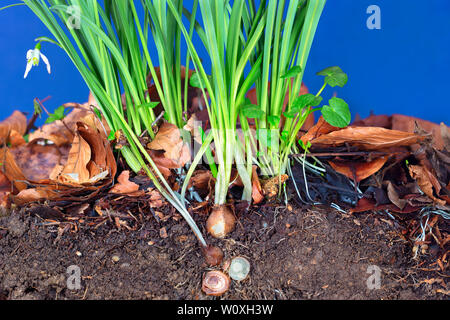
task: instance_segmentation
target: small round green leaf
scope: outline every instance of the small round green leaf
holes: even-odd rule
[[[335,97],[329,100],[329,106],[324,106],[322,109],[322,114],[325,120],[326,121],[333,126],[343,128],[349,125],[351,120],[351,114],[347,103],[342,99]]]
[[[325,69],[317,73],[317,75],[321,76],[325,76],[325,83],[331,86],[332,87],[338,86],[342,87],[346,85],[348,81],[348,76],[347,74],[343,72],[341,68],[337,66],[333,66]]]

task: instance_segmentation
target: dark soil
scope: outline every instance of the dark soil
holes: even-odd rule
[[[249,278],[240,283],[233,281],[230,290],[220,298],[227,299],[448,299],[445,287],[449,274],[423,271],[419,260],[412,259],[412,249],[409,243],[398,236],[398,231],[391,218],[377,214],[347,215],[327,209],[316,208],[288,210],[284,207],[263,207],[238,217],[239,221],[234,232],[226,240],[207,240],[223,249],[227,260],[241,254],[249,259],[252,268]],[[165,222],[158,222],[150,214],[136,231],[119,230],[114,223],[106,222],[97,228],[81,222],[77,231],[72,229],[61,234],[62,226],[57,224],[49,225],[37,216],[21,212],[0,217],[0,299],[217,299],[205,295],[201,290],[202,275],[208,270],[195,238],[185,222],[177,216],[171,214]],[[81,271],[81,289],[71,291],[67,286],[67,267],[77,265]],[[367,286],[367,279],[373,274],[367,272],[370,265],[377,265],[381,270],[381,288],[370,290]],[[204,227],[205,216],[195,216],[198,223]],[[425,279],[444,279],[436,281]]]

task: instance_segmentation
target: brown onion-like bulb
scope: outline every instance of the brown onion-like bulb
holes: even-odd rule
[[[215,266],[219,265],[222,261],[224,255],[222,250],[218,247],[210,245],[209,245],[205,247],[202,247],[202,252],[204,255],[206,263],[210,266]]]
[[[218,238],[223,238],[229,233],[233,230],[236,222],[236,218],[232,212],[227,206],[223,205],[219,205],[214,207],[207,221],[206,226],[207,230],[213,237]]]
[[[215,271],[210,271],[205,274],[202,284],[202,290],[208,295],[215,296],[219,296],[225,293],[229,289],[230,283],[230,279],[227,275],[220,271],[214,270]]]

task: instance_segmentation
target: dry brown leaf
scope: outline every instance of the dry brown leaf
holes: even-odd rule
[[[433,187],[437,185],[440,187],[436,179],[429,170],[422,166],[416,165],[409,165],[408,167],[411,178],[415,179],[420,188],[428,197],[432,199],[437,203],[441,205],[445,205],[446,201],[439,199],[434,196]],[[436,194],[439,194],[439,190],[436,190]]]
[[[21,137],[25,134],[27,126],[27,121],[26,116],[22,113],[18,111],[14,111],[9,117],[1,122],[0,123],[0,139],[4,142],[13,130],[17,132]]]
[[[253,165],[252,170],[252,178],[251,176],[252,182],[252,194],[253,204],[257,204],[261,203],[264,199],[264,195],[262,189],[258,176],[257,171],[257,166]]]
[[[301,137],[302,142],[306,145],[307,142],[317,138],[321,136],[337,130],[341,129],[330,125],[329,123],[324,120],[323,116],[321,116],[316,124],[310,128],[306,134]]]
[[[89,144],[91,151],[91,160],[88,165],[88,169],[91,177],[98,175],[105,171],[110,171],[112,176],[114,176],[117,170],[116,165],[112,151],[106,136],[102,131],[90,126],[85,123],[78,123],[78,131],[85,141]]]
[[[403,210],[404,208],[407,204],[408,203],[407,200],[403,199],[401,199],[397,192],[397,191],[391,181],[388,181],[387,184],[387,195],[390,201],[396,205],[399,208]]]
[[[149,188],[147,192],[146,191],[146,195],[150,195],[150,202],[149,200],[150,207],[155,208],[159,208],[164,205],[165,201],[160,192],[157,190],[153,188]]]
[[[205,192],[209,193],[209,189],[211,185],[214,181],[215,180],[210,170],[196,170],[193,174],[189,182],[188,187],[189,188],[193,187],[198,190],[207,191]]]
[[[45,190],[34,188],[30,188],[32,189],[25,189],[21,191],[15,196],[13,198],[14,203],[19,206],[24,205],[31,202],[35,202],[39,201],[43,199],[47,199],[49,196],[45,191]]]
[[[426,132],[431,133],[433,138],[433,145],[436,149],[441,150],[444,148],[444,142],[442,134],[440,125],[434,123],[429,121],[417,118],[404,115],[395,114],[391,116],[392,120],[392,129],[412,133],[414,133],[416,128],[416,123],[420,128]]]
[[[348,127],[338,131],[331,132],[311,140],[311,143],[315,145],[332,146],[338,146],[346,144],[352,145],[364,150],[379,150],[392,147],[407,146],[420,142],[424,137],[411,133],[395,130],[391,130],[378,127]]]
[[[89,182],[91,176],[89,171],[87,167],[89,162],[91,159],[91,149],[88,143],[83,139],[79,133],[76,134],[71,147],[66,164],[63,167],[61,171],[56,174],[54,171],[51,175],[52,179],[64,184],[81,184]]]
[[[8,148],[4,147],[4,148],[0,149],[0,157],[1,169],[3,173],[8,179],[9,181],[13,183],[16,188],[20,191],[26,189],[27,187],[26,179],[21,169],[17,164],[12,153]]]
[[[189,132],[193,138],[193,140],[199,144],[200,145],[202,144],[202,140],[201,133],[198,127],[202,127],[202,122],[198,120],[196,115],[194,113],[183,128],[185,130]]]
[[[26,144],[26,142],[22,134],[13,129],[12,129],[9,136],[8,141],[9,139],[10,147],[13,148],[18,147]]]
[[[48,179],[55,166],[63,164],[67,159],[68,149],[66,148],[59,148],[55,145],[41,145],[37,139],[27,144],[10,150],[10,151],[14,157],[16,163],[21,170],[26,180],[33,182],[39,182]]]
[[[329,163],[334,170],[346,176],[350,179],[354,180],[355,176],[357,182],[359,182],[374,174],[380,170],[384,165],[388,159],[386,155],[385,157],[381,157],[371,161],[367,162],[340,161],[329,161]]]
[[[182,167],[191,160],[191,156],[189,146],[183,140],[181,136],[180,131],[174,124],[164,123],[163,124],[155,137],[147,146],[152,151],[157,151],[155,152],[149,152],[157,165],[164,168],[173,169]],[[166,174],[170,174],[170,170],[165,170]],[[161,152],[163,152],[163,157],[161,157]]]
[[[12,187],[11,183],[1,170],[0,171],[0,207],[7,207],[8,203],[8,197],[12,191]]]
[[[127,170],[121,173],[117,179],[117,183],[111,188],[110,193],[127,195],[130,196],[139,196],[144,194],[144,192],[143,191],[139,192],[139,185],[129,180],[130,174],[131,173]]]

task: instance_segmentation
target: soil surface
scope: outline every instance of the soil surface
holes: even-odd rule
[[[224,250],[226,260],[238,255],[247,257],[251,263],[250,277],[240,283],[233,280],[229,291],[221,299],[447,299],[444,282],[431,280],[439,278],[447,282],[449,275],[423,271],[419,260],[414,260],[410,243],[400,238],[394,220],[379,214],[348,215],[329,209],[320,208],[262,207],[238,216],[237,228],[224,240],[207,239]],[[164,218],[157,221],[151,214],[133,231],[117,228],[116,224],[108,221],[96,227],[81,222],[77,231],[73,229],[62,233],[61,225],[51,224],[28,212],[4,213],[0,220],[0,299],[220,299],[205,295],[201,290],[202,275],[209,269],[205,264],[195,237],[180,216],[167,211]],[[67,286],[74,269],[69,266],[78,266],[81,273],[80,289]],[[374,278],[376,270],[380,270],[380,288],[369,289],[367,284],[377,287]],[[194,217],[204,227],[206,216]]]

